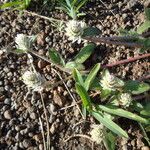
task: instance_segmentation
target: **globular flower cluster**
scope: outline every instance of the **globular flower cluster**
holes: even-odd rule
[[[100,125],[92,125],[92,129],[93,128],[90,133],[92,140],[98,144],[100,144],[102,141],[104,137],[104,127],[101,123]]]
[[[111,74],[106,70],[103,76],[101,82],[100,80],[101,86],[102,86],[104,90],[109,90],[114,91],[123,87],[124,86],[124,82],[118,78]]]
[[[119,95],[118,100],[119,105],[123,106],[124,107],[129,107],[132,101],[132,99],[131,94],[127,93],[121,93],[123,94]]]
[[[87,26],[85,22],[81,21],[73,20],[69,20],[71,21],[67,22],[66,27],[66,34],[69,38],[69,40],[71,40],[73,42],[78,41],[76,42],[81,43],[83,33],[84,33],[85,28],[87,28]]]
[[[22,77],[23,81],[27,86],[28,87],[34,90],[34,91],[38,91],[42,90],[42,86],[45,81],[44,77],[43,77],[38,73],[36,73],[32,71],[26,71],[23,75]]]
[[[35,36],[28,36],[24,34],[17,34],[16,38],[15,36],[15,41],[17,49],[19,49],[23,51],[24,52],[26,52],[31,49],[33,42],[35,38]]]

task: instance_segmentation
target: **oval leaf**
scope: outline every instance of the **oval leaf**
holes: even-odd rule
[[[144,23],[140,25],[137,29],[137,33],[140,34],[141,34],[146,31],[150,28],[150,21],[145,21]]]
[[[49,52],[49,56],[52,61],[54,64],[58,64],[62,66],[65,66],[65,63],[63,59],[59,53],[54,49],[50,49]]]
[[[97,28],[93,27],[89,27],[85,29],[83,34],[82,37],[90,36],[94,36],[102,34],[101,33],[101,31]]]
[[[128,81],[125,83],[124,90],[128,92],[131,92],[133,94],[140,94],[145,92],[149,90],[150,90],[150,85],[146,83],[141,83],[137,81],[129,80],[131,81]]]
[[[77,63],[82,63],[86,61],[90,56],[93,52],[95,47],[97,46],[94,44],[88,44],[88,45],[81,49],[79,53],[75,56],[74,61]]]
[[[73,62],[75,61],[71,61],[67,63],[66,62],[65,68],[73,70],[75,68],[79,70],[84,70],[85,69],[83,65],[79,63]]]

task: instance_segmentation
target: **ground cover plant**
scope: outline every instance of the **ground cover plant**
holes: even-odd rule
[[[73,44],[75,49],[78,47],[78,51],[74,53],[71,57],[66,58],[66,55],[62,56],[61,51],[48,44],[46,56],[44,51],[42,55],[36,50],[39,44],[42,48],[44,45],[42,33],[34,35],[30,33],[29,35],[15,33],[15,38],[13,37],[15,44],[13,48],[9,46],[1,50],[1,54],[2,60],[12,55],[21,58],[23,55],[26,59],[25,68],[21,70],[20,78],[27,88],[25,91],[23,98],[23,104],[29,114],[34,111],[37,113],[32,116],[29,117],[34,120],[36,114],[38,115],[35,124],[38,123],[37,131],[28,131],[30,134],[24,136],[24,138],[16,138],[24,135],[23,129],[18,129],[18,132],[14,139],[5,134],[9,129],[10,123],[5,122],[1,124],[1,145],[2,149],[15,149],[15,147],[23,149],[36,147],[30,145],[38,145],[39,149],[79,149],[83,148],[87,149],[86,144],[89,149],[102,149],[113,150],[117,148],[121,148],[121,143],[117,144],[119,138],[126,139],[126,141],[132,137],[127,131],[125,127],[118,122],[126,118],[128,119],[134,124],[136,121],[136,127],[138,124],[138,129],[143,133],[144,145],[139,147],[146,147],[150,146],[149,135],[150,120],[149,117],[149,94],[150,86],[148,81],[149,75],[140,78],[135,80],[131,79],[125,79],[123,76],[119,77],[113,74],[116,72],[112,70],[113,67],[120,66],[141,59],[150,57],[149,50],[149,20],[150,10],[149,6],[145,6],[145,11],[146,21],[134,30],[128,30],[122,29],[119,36],[99,36],[99,34],[103,32],[97,27],[88,25],[85,20],[82,20],[82,16],[86,18],[86,14],[79,11],[91,2],[89,1],[64,0],[66,1],[59,1],[56,10],[60,9],[73,20],[60,20],[57,18],[51,18],[26,11],[22,11],[42,18],[51,22],[54,27],[62,23],[61,26],[57,32],[65,35],[65,41],[63,37],[60,44],[65,46],[62,51],[68,51],[67,46],[69,43],[64,44],[66,40]],[[97,43],[104,43],[112,45],[122,45],[128,47],[137,48],[138,55],[135,57],[130,57],[126,59],[122,59],[109,64],[108,62],[104,64],[96,60],[98,56],[96,50],[98,47]],[[59,133],[61,130],[67,131],[68,125],[62,125],[67,119],[63,117],[63,113],[67,112],[67,118],[70,114],[69,113],[74,107],[77,112],[77,123],[71,127],[72,131],[71,136],[66,136],[65,132]],[[11,120],[11,117],[8,104],[3,108],[3,102],[1,115],[2,120]],[[65,95],[62,91],[61,86],[64,86],[66,90],[66,100],[68,99],[73,102],[73,104],[62,107],[65,100],[62,100],[61,96]],[[82,147],[82,141],[80,142],[76,141],[76,138],[81,138],[96,144],[94,146],[88,145],[85,141],[85,146]],[[30,109],[31,104],[25,105],[25,103],[32,101],[31,95],[35,95],[35,93],[40,96],[32,104],[34,108]],[[39,69],[42,66],[51,66],[46,68],[52,76],[49,77],[44,71]],[[9,2],[0,7],[3,8],[12,6],[13,2]],[[32,141],[27,140],[28,135],[30,138],[34,132],[36,133],[37,137],[33,137]],[[53,102],[46,101],[50,95],[50,99],[58,106],[54,108]],[[69,146],[67,146],[71,140],[77,144]],[[38,68],[36,65],[37,58],[44,63],[38,63]],[[23,119],[26,125],[27,124],[32,121],[26,117],[28,121],[27,122]],[[59,35],[55,35],[55,31],[52,31],[52,38]],[[68,81],[71,80],[72,82],[71,86],[68,86]],[[56,121],[54,121],[53,116],[60,118]],[[85,127],[77,126],[83,123],[86,125]],[[25,9],[29,6],[29,2],[26,6],[20,9]],[[17,109],[14,103],[11,109]],[[18,112],[23,112],[24,108],[20,108]],[[15,123],[15,131],[18,126],[17,121]],[[4,75],[2,75],[0,80],[4,80]],[[45,92],[48,92],[47,96],[43,97]],[[23,124],[24,124],[21,120],[17,120]],[[78,127],[76,132],[73,130]],[[10,143],[4,143],[8,140]],[[50,30],[46,33],[50,34]],[[61,94],[57,94],[59,90]],[[72,119],[76,119],[75,115]],[[59,122],[61,126],[59,130]],[[3,128],[6,124],[6,129]],[[93,58],[96,58],[93,62]],[[62,142],[65,144],[60,144]]]

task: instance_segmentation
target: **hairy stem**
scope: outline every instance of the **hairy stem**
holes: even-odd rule
[[[132,42],[120,41],[116,40],[115,42],[114,37],[84,37],[83,39],[96,43],[102,43],[109,44],[118,45],[132,47],[140,48],[144,46],[143,45],[138,43]],[[117,38],[116,36],[115,38],[119,39],[119,37]]]
[[[130,57],[130,58],[119,61],[114,62],[114,63],[103,65],[102,68],[109,68],[123,64],[124,64],[136,61],[137,60],[150,57],[150,53],[146,53],[148,54],[144,54],[140,56],[139,55],[135,57]]]

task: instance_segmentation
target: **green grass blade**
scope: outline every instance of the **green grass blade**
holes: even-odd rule
[[[78,93],[82,101],[84,107],[87,108],[89,105],[90,107],[91,102],[90,98],[84,87],[78,83],[75,84],[75,85],[77,93]]]
[[[106,117],[104,117],[99,113],[94,111],[90,113],[101,123],[113,132],[122,137],[128,138],[128,136],[126,132],[114,122],[110,119]]]
[[[147,124],[150,123],[147,119],[143,118],[142,117],[132,113],[128,111],[124,110],[123,109],[111,106],[107,106],[99,105],[98,106],[99,109],[104,111],[110,114],[111,114],[123,117],[137,121],[143,123]]]
[[[92,69],[87,77],[85,81],[84,86],[86,89],[88,91],[96,76],[100,68],[100,64],[96,64]]]
[[[22,2],[20,1],[13,1],[15,2],[10,2],[2,4],[0,7],[0,9],[4,9],[10,7],[14,7],[22,4]]]
[[[80,85],[84,86],[84,82],[82,76],[79,71],[75,68],[73,71],[73,77],[75,81],[76,82],[80,83]]]
[[[80,4],[79,2],[77,8],[76,6],[76,11],[80,11],[78,10],[89,0],[82,0],[81,2],[80,0]]]

